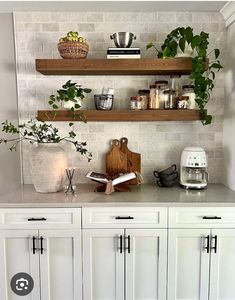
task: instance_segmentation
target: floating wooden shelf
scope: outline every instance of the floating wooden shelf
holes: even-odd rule
[[[150,58],[148,59],[36,59],[36,70],[41,73],[45,75],[168,75],[174,73],[183,75],[187,75],[191,73],[192,67],[192,58],[176,58],[160,59]],[[208,64],[205,67],[207,68]]]
[[[177,121],[191,121],[200,120],[199,110],[176,110],[143,110],[139,111],[129,110],[113,110],[109,111],[95,110],[80,110],[76,111],[76,114],[80,114],[83,113],[87,121],[102,121],[106,122],[119,121]],[[59,111],[43,110],[38,111],[37,119],[41,121],[79,121],[71,115],[71,111],[61,110]]]

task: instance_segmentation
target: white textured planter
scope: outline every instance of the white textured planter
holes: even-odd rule
[[[194,55],[194,51],[191,46],[192,45],[189,45],[186,41],[185,46],[184,52],[181,52],[183,51],[179,48],[181,47],[178,47],[176,56],[174,57],[193,57]]]
[[[63,104],[63,108],[65,109],[69,109],[74,108],[75,104],[74,102],[69,100],[70,101],[64,101]],[[82,101],[79,99],[77,99],[79,105],[81,106],[82,105]]]
[[[65,169],[67,166],[67,161],[65,152],[58,144],[54,143],[43,143],[37,145],[39,146],[32,147],[31,156],[31,170],[32,180],[36,191],[40,193],[46,193],[57,192],[63,189],[63,184],[65,173]]]

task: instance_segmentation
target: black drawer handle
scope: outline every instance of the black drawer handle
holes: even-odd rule
[[[28,221],[46,221],[47,219],[43,217],[44,218],[28,218]]]
[[[222,217],[216,216],[203,216],[202,219],[207,220],[218,220],[222,219]]]
[[[118,216],[114,218],[117,220],[130,220],[134,219],[134,217],[128,216]]]

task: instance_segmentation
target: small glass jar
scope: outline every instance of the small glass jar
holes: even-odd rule
[[[188,105],[189,97],[187,96],[180,96],[179,98],[178,96],[177,107],[179,109],[187,109]]]
[[[144,110],[148,109],[149,101],[149,95],[150,91],[148,90],[139,90],[138,95],[140,97],[138,97],[141,102],[141,107],[143,108],[140,108]]]
[[[163,91],[164,97],[164,108],[167,109],[172,109],[176,108],[177,104],[177,100],[176,93],[174,90],[170,89]]]
[[[164,91],[170,88],[168,86],[168,81],[161,80],[163,81],[157,81],[155,82],[156,88],[156,99],[158,100],[156,100],[159,104],[159,109],[164,109],[165,107],[165,98]]]
[[[150,85],[150,89],[149,102],[149,109],[158,109],[160,108],[159,97],[157,97],[156,92],[156,85]]]
[[[172,74],[170,75],[171,81],[171,89],[175,91],[176,97],[179,97],[181,94],[181,75],[177,74]]]
[[[141,100],[140,102],[139,97],[135,96],[132,96],[130,102],[130,109],[133,110],[140,110],[142,109]]]
[[[187,108],[190,109],[196,109],[196,103],[195,99],[194,86],[192,85],[184,85],[183,87],[182,96],[188,96],[189,99],[188,102]]]

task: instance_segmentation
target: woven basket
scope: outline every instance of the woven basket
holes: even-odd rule
[[[89,46],[86,44],[78,42],[73,42],[70,41],[66,42],[62,42],[58,43],[58,49],[60,53],[60,56],[65,59],[82,59],[86,58],[89,50]]]

